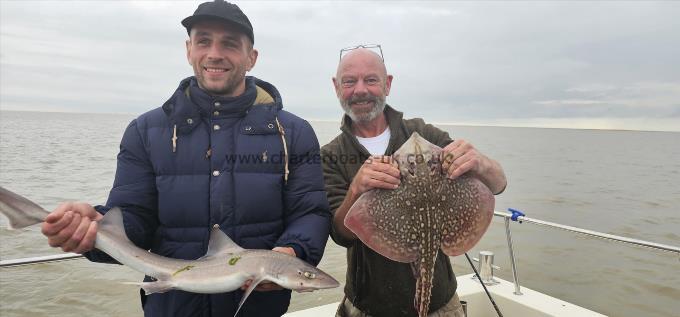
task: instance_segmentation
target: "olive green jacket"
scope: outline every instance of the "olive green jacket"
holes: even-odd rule
[[[348,299],[359,309],[372,316],[417,316],[414,306],[415,282],[410,264],[395,262],[376,253],[358,240],[343,239],[334,228],[330,231],[332,239],[338,244],[347,248],[347,260],[348,266],[344,291]],[[325,186],[332,213],[334,214],[343,201],[353,178],[363,163],[370,155],[353,134],[350,117],[344,116],[341,127],[342,133],[321,149]],[[448,134],[418,118],[405,120],[402,113],[386,105],[385,111],[391,135],[385,155],[392,155],[410,136],[412,132],[417,132],[431,143],[444,147],[452,141]],[[446,304],[454,295],[456,288],[456,281],[449,258],[440,250],[435,266],[431,301],[429,311],[433,312]]]

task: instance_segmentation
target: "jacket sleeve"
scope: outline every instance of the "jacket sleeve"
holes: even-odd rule
[[[328,238],[330,227],[330,214],[324,186],[319,154],[319,145],[315,134],[308,122],[304,122],[292,137],[289,155],[289,177],[287,182],[284,186],[283,196],[284,204],[284,231],[276,243],[276,246],[298,246],[303,252],[302,259],[314,265],[320,262]]]
[[[123,220],[127,236],[134,244],[146,250],[150,249],[153,235],[158,225],[157,204],[157,193],[155,183],[155,174],[143,142],[137,120],[133,120],[127,128],[122,139],[119,153],[117,157],[117,166],[115,178],[106,206],[97,206],[96,211],[105,214],[111,207],[119,207],[123,212]],[[84,254],[89,260],[97,262],[116,262],[101,250],[96,249]]]
[[[339,157],[330,151],[322,149],[322,158],[324,181],[331,212],[333,216],[344,200],[351,182],[344,177],[343,178],[342,170],[339,164]],[[334,225],[331,225],[331,237],[336,244],[347,248],[353,245],[354,241],[343,237],[339,234],[338,234]]]

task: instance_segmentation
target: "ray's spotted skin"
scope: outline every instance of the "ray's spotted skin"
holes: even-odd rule
[[[493,215],[495,200],[490,190],[480,181],[475,178],[465,176],[450,180],[442,171],[440,156],[442,149],[424,139],[416,132],[409,139],[392,157],[398,163],[401,174],[401,185],[394,190],[376,189],[364,193],[350,209],[344,221],[345,225],[357,235],[362,242],[380,254],[392,260],[411,264],[416,283],[414,303],[416,310],[421,317],[427,316],[430,300],[435,261],[440,247],[448,256],[456,256],[464,253],[473,247],[487,230]]]

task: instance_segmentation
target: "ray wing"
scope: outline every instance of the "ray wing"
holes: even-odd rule
[[[493,214],[495,200],[491,192],[483,183],[475,178],[467,177],[462,177],[455,180],[447,180],[446,185],[447,189],[445,190],[452,199],[448,199],[445,209],[446,211],[443,217],[442,240],[442,249],[444,253],[450,256],[455,256],[463,254],[473,247],[481,238],[490,224]]]
[[[403,195],[404,190],[400,188],[393,190],[384,190],[380,189],[372,190],[363,194],[350,209],[344,221],[345,225],[358,236],[361,241],[375,251],[392,260],[407,263],[414,262],[419,256],[417,245],[412,211],[406,208],[404,203],[400,202],[399,195]]]

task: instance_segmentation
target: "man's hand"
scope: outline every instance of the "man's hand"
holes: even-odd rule
[[[297,256],[294,249],[291,247],[276,247],[271,250],[277,252],[278,252],[290,255],[294,257],[296,257]]]
[[[378,188],[387,189],[396,189],[400,183],[400,172],[397,163],[389,156],[374,156],[367,159],[363,164],[353,179],[342,203],[336,211],[333,220],[333,224],[336,231],[342,236],[348,239],[357,239],[356,235],[344,225],[344,220],[350,208],[359,198],[364,193],[372,189]]]
[[[49,245],[53,247],[59,247],[65,252],[73,252],[81,254],[93,249],[96,238],[97,226],[96,221],[100,220],[103,216],[94,210],[92,206],[88,204],[79,202],[67,202],[60,205],[46,217],[42,227],[42,232],[48,239]]]
[[[363,193],[375,188],[390,189],[396,189],[400,183],[400,172],[397,163],[393,161],[390,156],[372,156],[366,160],[357,173],[350,185],[349,190],[357,199]]]
[[[443,172],[448,175],[449,178],[454,179],[469,171],[479,175],[483,174],[483,160],[486,159],[473,145],[462,139],[458,139],[446,146],[441,153],[442,167]]]
[[[271,282],[263,281],[256,286],[255,291],[269,291],[280,290],[284,289],[284,288],[275,283]],[[294,257],[296,256],[294,249],[291,247],[276,247],[271,250],[277,252],[278,252],[290,255]],[[241,286],[241,290],[246,291],[251,284],[253,280],[248,280]]]
[[[468,172],[479,179],[495,194],[497,194],[503,191],[507,183],[502,167],[495,161],[480,153],[473,145],[462,139],[458,139],[445,147],[441,153],[442,170],[450,179],[454,179]]]

